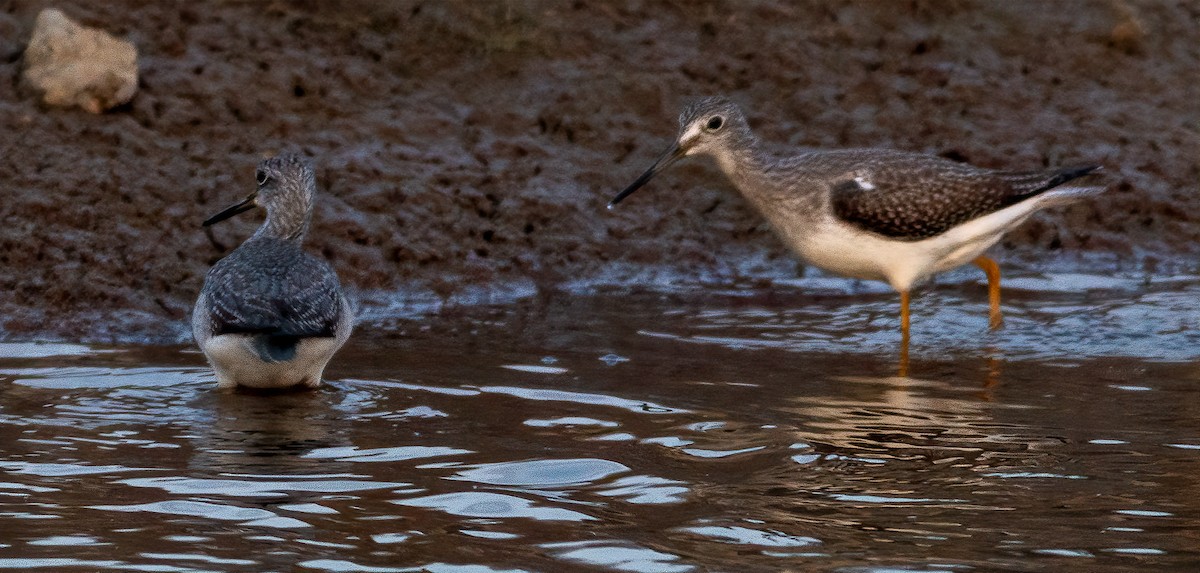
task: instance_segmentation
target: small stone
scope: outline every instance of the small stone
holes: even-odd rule
[[[1146,34],[1145,25],[1132,6],[1125,2],[1117,2],[1112,5],[1117,12],[1118,22],[1113,26],[1110,36],[1110,45],[1129,54],[1134,55],[1143,53]]]
[[[59,10],[48,8],[39,13],[32,36],[24,55],[25,62],[24,79],[27,84],[42,93],[43,102],[49,105],[69,107],[77,105],[92,113],[98,114],[131,100],[137,88],[138,76],[136,47],[130,42],[116,38],[102,30],[82,26],[71,20]]]
[[[1111,35],[1111,42],[1113,46],[1130,54],[1138,54],[1142,52],[1143,42],[1145,35],[1145,30],[1140,21],[1133,18],[1129,18],[1118,23],[1112,28]]]

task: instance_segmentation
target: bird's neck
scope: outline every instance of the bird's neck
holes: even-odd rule
[[[736,147],[724,149],[714,155],[717,165],[744,197],[761,210],[775,191],[774,186],[768,175],[771,160],[763,151],[757,139],[752,139]]]
[[[804,257],[814,229],[820,217],[822,196],[813,186],[800,184],[796,179],[797,169],[804,169],[796,160],[783,162],[765,152],[756,141],[750,144],[741,146],[736,152],[718,156],[717,163],[746,201],[767,220],[789,247]]]
[[[272,238],[293,241],[302,242],[309,228],[312,215],[311,204],[307,201],[274,206],[267,210],[267,216],[265,221],[252,238]]]

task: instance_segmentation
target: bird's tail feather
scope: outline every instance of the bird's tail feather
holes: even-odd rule
[[[1041,186],[1033,190],[1030,194],[1035,194],[1053,189],[1068,182],[1097,172],[1101,170],[1103,166],[1095,165],[1090,165],[1086,166],[1081,166],[1065,168],[1060,170],[1047,180],[1043,182]]]
[[[1040,195],[1043,206],[1069,204],[1090,196],[1104,192],[1108,188],[1104,185],[1098,185],[1096,179],[1090,176],[1100,173],[1103,168],[1098,165],[1087,165],[1060,169],[1050,177],[1042,180],[1038,186],[1028,195]]]
[[[255,351],[264,362],[284,362],[292,360],[296,356],[297,346],[301,338],[300,336],[283,334],[262,334],[253,337],[251,344]]]

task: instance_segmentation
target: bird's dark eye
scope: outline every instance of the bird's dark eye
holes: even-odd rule
[[[714,116],[708,121],[706,126],[708,130],[713,131],[717,130],[721,128],[723,124],[723,118],[719,116]]]
[[[268,182],[269,178],[268,174],[264,171],[260,169],[256,171],[256,179],[259,186],[265,185]]]

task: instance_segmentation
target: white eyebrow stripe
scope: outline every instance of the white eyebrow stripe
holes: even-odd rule
[[[873,190],[877,187],[864,177],[860,175],[855,177],[854,178],[854,182],[859,185],[862,189],[867,190]]]

